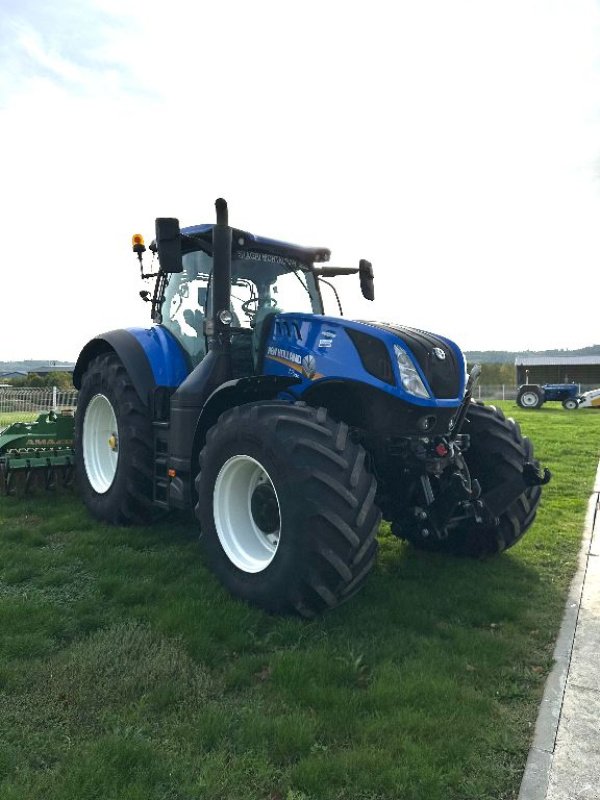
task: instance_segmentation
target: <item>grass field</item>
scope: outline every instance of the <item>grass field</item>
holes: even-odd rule
[[[37,419],[40,413],[34,412],[0,412],[0,430],[16,422],[28,422]]]
[[[570,579],[574,573],[586,506],[600,452],[600,414],[594,411],[566,412],[559,406],[526,413],[507,402],[501,406],[518,419],[536,444],[536,454],[555,474],[544,495],[535,526],[515,548],[497,559],[479,563],[422,554],[394,539],[383,525],[380,560],[364,591],[340,609],[312,622],[270,617],[229,598],[204,567],[194,524],[184,516],[149,528],[111,528],[92,522],[74,495],[0,498],[0,797],[4,800],[243,800],[499,800],[516,797]]]

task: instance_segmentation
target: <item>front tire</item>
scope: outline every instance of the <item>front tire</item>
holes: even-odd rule
[[[563,407],[567,410],[575,410],[578,408],[579,404],[576,398],[568,398],[562,402]]]
[[[75,422],[75,454],[77,483],[86,507],[96,519],[114,524],[144,523],[152,517],[152,425],[146,409],[141,402],[122,363],[115,353],[109,352],[101,355],[91,361],[82,379]]]
[[[275,401],[264,401],[227,410],[209,432],[200,459],[200,472],[196,481],[198,500],[195,512],[202,529],[201,543],[213,572],[233,595],[273,613],[297,613],[308,618],[336,606],[353,596],[363,585],[374,564],[378,545],[376,538],[381,516],[374,502],[377,484],[366,463],[366,451],[351,439],[347,425],[330,420],[325,409]]]

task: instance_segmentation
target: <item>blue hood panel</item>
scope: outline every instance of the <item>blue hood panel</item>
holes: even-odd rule
[[[465,362],[461,350],[452,342],[436,335],[410,329],[402,329],[398,327],[309,314],[283,313],[276,317],[272,331],[266,343],[264,374],[299,376],[303,382],[293,387],[294,394],[299,398],[310,385],[327,380],[352,380],[367,384],[411,404],[424,407],[457,407],[462,400],[465,388]],[[428,341],[430,351],[437,345],[444,353],[456,374],[454,383],[457,389],[453,397],[437,398],[429,383],[426,371],[431,375],[423,356]],[[352,331],[370,336],[381,341],[387,350],[393,375],[390,381],[380,379],[366,369],[351,336]],[[400,345],[412,360],[426,388],[430,391],[431,397],[423,398],[407,393],[401,386],[399,370],[393,348],[394,344]],[[416,352],[418,339],[420,351]]]

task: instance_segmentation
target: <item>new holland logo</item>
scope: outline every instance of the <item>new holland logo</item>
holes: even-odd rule
[[[433,350],[434,355],[441,361],[445,360],[446,356],[445,351],[442,349],[438,347],[434,347]]]
[[[314,377],[316,370],[316,362],[314,357],[310,354],[305,356],[302,360],[302,369],[307,378],[311,379]]]

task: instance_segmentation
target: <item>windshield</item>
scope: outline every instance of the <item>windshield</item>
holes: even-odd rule
[[[245,329],[252,332],[265,316],[273,312],[298,312],[323,314],[322,303],[316,279],[306,266],[292,258],[247,250],[233,252],[231,299],[232,327]],[[206,355],[207,345],[204,333],[204,320],[211,315],[212,257],[201,250],[183,255],[183,272],[169,275],[162,305],[162,324],[170,330],[180,342],[195,365]]]

